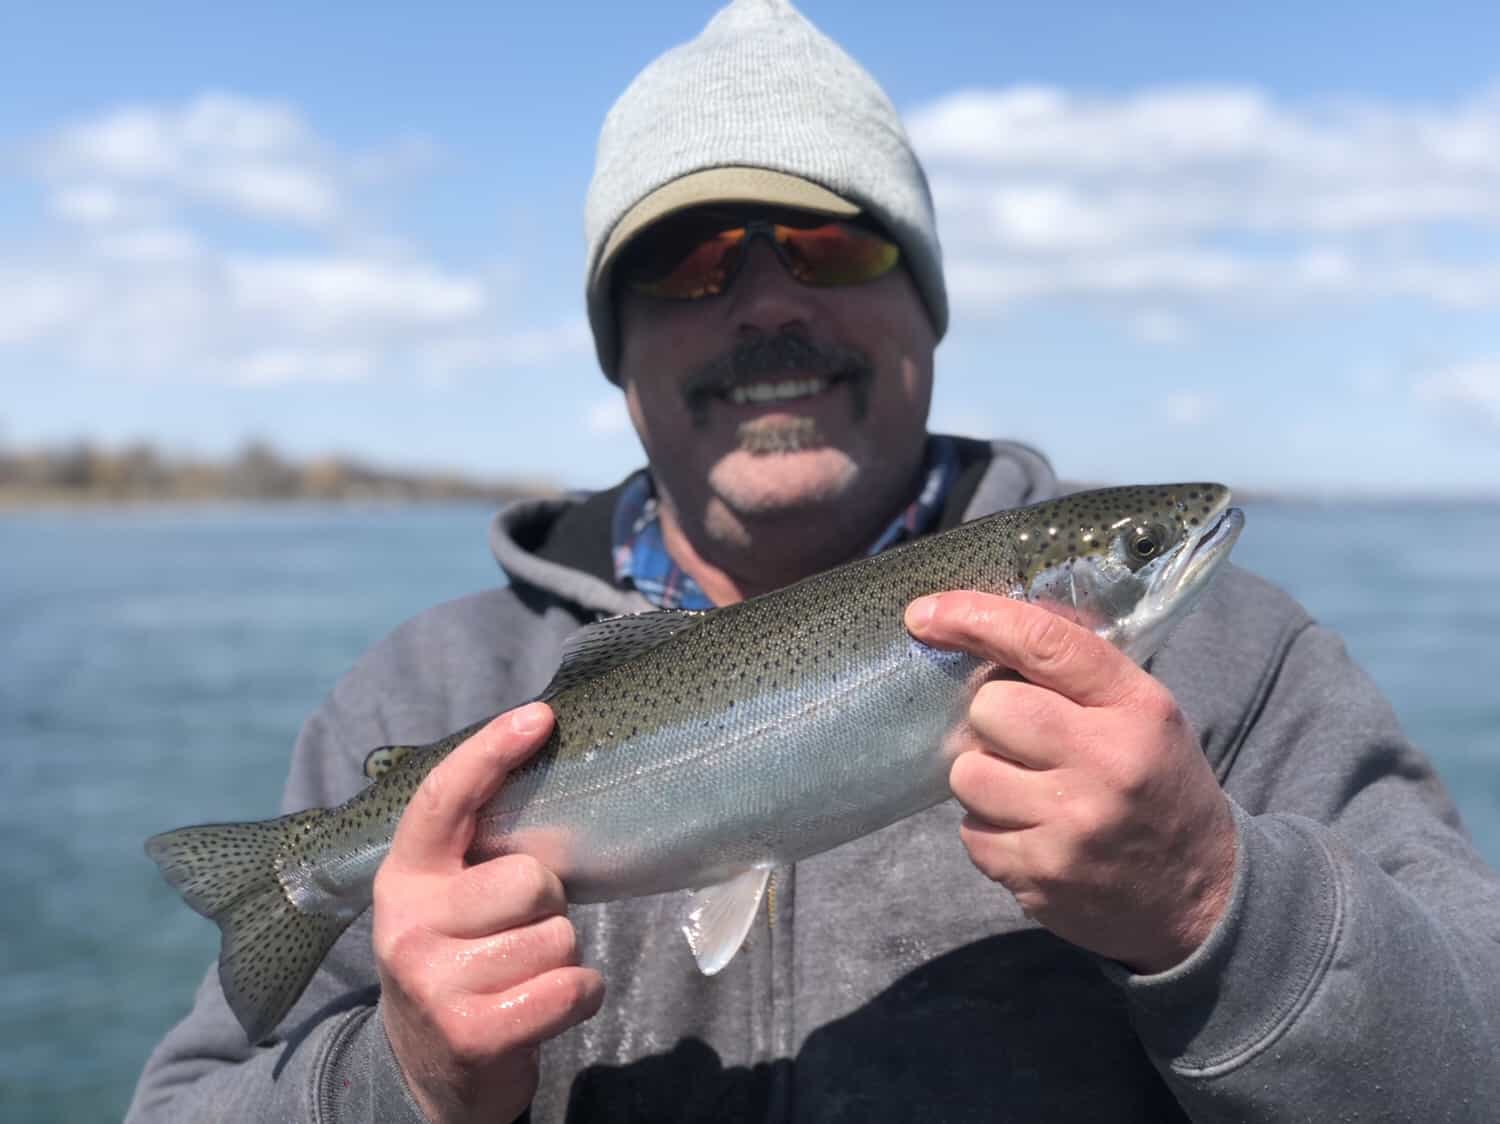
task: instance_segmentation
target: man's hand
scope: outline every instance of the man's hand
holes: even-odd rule
[[[1106,640],[1043,608],[999,596],[958,591],[912,602],[905,620],[915,638],[934,647],[962,650],[1023,676],[990,680],[977,691],[949,779],[953,793],[968,813],[960,833],[972,860],[980,870],[1012,891],[1028,915],[1070,942],[1144,973],[1160,972],[1180,962],[1205,940],[1227,905],[1234,871],[1236,836],[1231,810],[1185,717],[1165,688]]]
[[[576,934],[565,914],[564,888],[556,875],[529,856],[510,855],[471,865],[464,860],[475,831],[475,813],[500,787],[508,773],[545,742],[553,722],[546,704],[532,704],[499,716],[434,767],[412,798],[374,883],[374,952],[382,987],[381,1012],[388,1038],[415,1099],[432,1122],[511,1121],[527,1107],[536,1091],[538,1044],[597,1013],[605,990],[599,973],[577,966]]]

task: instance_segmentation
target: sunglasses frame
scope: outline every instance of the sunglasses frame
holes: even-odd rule
[[[630,247],[626,249],[615,268],[616,284],[651,299],[678,302],[709,300],[727,293],[744,267],[754,240],[764,237],[788,274],[800,284],[816,288],[837,288],[869,283],[888,274],[901,263],[900,246],[871,224],[853,219],[794,212],[797,221],[787,221],[787,215],[768,217],[761,211],[755,218],[725,213],[723,226],[707,221],[714,211],[699,216],[711,232],[696,240],[668,271],[655,281],[632,280],[629,276]],[[856,281],[819,282],[797,276],[798,266],[785,245],[780,230],[811,231],[829,226],[847,227],[880,242],[891,254],[890,261],[878,272]],[[734,262],[713,292],[678,295],[652,291],[692,254],[711,239],[738,231],[742,236],[726,248],[719,262],[732,253],[736,254]]]

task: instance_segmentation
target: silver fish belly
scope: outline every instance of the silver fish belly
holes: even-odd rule
[[[791,863],[879,829],[947,798],[951,732],[962,718],[984,666],[968,654],[933,650],[899,632],[875,658],[749,698],[723,716],[679,721],[597,751],[587,750],[515,778],[481,819],[475,849],[482,854],[522,852],[537,856],[559,874],[572,901],[589,902],[711,885],[745,870]]]

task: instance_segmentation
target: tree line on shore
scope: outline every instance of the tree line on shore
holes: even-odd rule
[[[557,491],[543,482],[528,480],[482,480],[455,473],[391,470],[343,456],[323,456],[300,461],[283,455],[263,441],[250,441],[229,457],[215,459],[165,453],[146,441],[111,449],[83,439],[61,446],[24,449],[0,448],[0,504],[90,502],[113,503],[150,502],[315,500],[322,501],[398,501],[472,500],[499,501]]]

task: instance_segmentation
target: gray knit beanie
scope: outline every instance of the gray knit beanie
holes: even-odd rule
[[[614,380],[618,351],[609,270],[623,245],[647,226],[679,210],[709,203],[760,202],[837,215],[868,214],[898,243],[939,338],[947,327],[948,309],[933,209],[926,179],[891,101],[863,68],[784,0],[735,0],[716,14],[696,39],[669,50],[646,67],[612,106],[603,124],[585,210],[588,312],[601,368]]]

